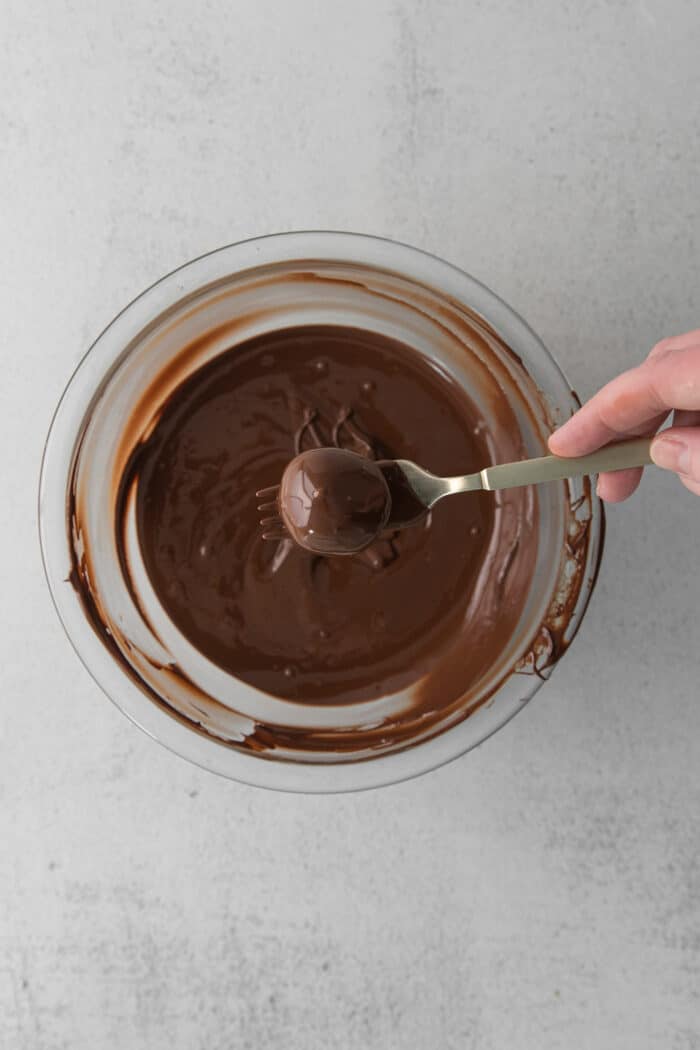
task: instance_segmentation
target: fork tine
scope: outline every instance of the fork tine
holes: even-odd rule
[[[279,485],[274,485],[258,490],[255,494],[257,498],[264,499],[271,499],[276,498],[279,490]]]
[[[273,527],[278,525],[284,527],[282,519],[277,515],[270,515],[260,519],[260,524],[263,528],[268,526]]]
[[[279,528],[268,530],[262,533],[263,540],[281,540],[290,539],[289,534],[281,525]]]
[[[278,506],[277,501],[272,501],[268,502],[265,502],[257,506],[258,512],[265,513],[269,511],[277,512]]]

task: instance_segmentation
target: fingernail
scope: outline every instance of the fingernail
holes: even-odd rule
[[[680,439],[660,437],[654,440],[651,446],[651,457],[656,466],[683,474],[688,474],[690,470],[690,450],[687,444]]]

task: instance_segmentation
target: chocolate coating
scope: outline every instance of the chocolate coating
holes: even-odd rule
[[[386,525],[391,507],[391,497],[385,476],[378,464],[350,450],[337,448],[320,448],[306,451],[293,459],[283,474],[278,497],[279,513],[293,540],[301,547],[313,553],[328,555],[352,555],[364,550],[378,537]]]

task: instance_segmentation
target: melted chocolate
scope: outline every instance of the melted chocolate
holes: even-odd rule
[[[253,686],[278,697],[318,703],[350,703],[400,691],[440,668],[448,702],[459,696],[491,665],[519,614],[526,581],[522,572],[513,574],[500,590],[498,625],[487,601],[483,617],[478,617],[476,589],[490,555],[496,504],[492,493],[458,496],[437,506],[417,527],[387,534],[356,557],[326,558],[301,549],[289,540],[265,541],[261,536],[255,491],[278,482],[294,454],[313,446],[346,448],[373,459],[408,458],[441,475],[475,472],[491,459],[472,403],[453,380],[410,347],[374,333],[337,327],[310,326],[260,335],[207,363],[177,387],[163,407],[154,429],[132,457],[123,478],[117,511],[119,524],[128,495],[135,489],[138,536],[149,578],[170,618],[197,649],[215,664]]]

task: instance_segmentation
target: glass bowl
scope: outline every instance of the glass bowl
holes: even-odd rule
[[[375,787],[423,773],[470,750],[507,722],[541,687],[578,630],[594,585],[602,550],[604,515],[588,479],[577,479],[530,489],[539,529],[530,585],[518,625],[504,640],[499,658],[461,703],[439,711],[407,741],[376,745],[376,733],[348,751],[343,734],[389,722],[408,697],[404,694],[354,705],[325,707],[287,701],[263,694],[207,662],[171,623],[150,586],[133,535],[130,553],[140,592],[135,596],[121,568],[115,541],[113,480],[155,419],[150,393],[157,382],[161,400],[202,363],[259,333],[298,324],[339,324],[371,329],[405,342],[435,361],[468,391],[488,426],[496,426],[497,405],[505,400],[520,432],[512,457],[542,455],[548,434],[578,406],[569,384],[536,335],[512,309],[476,280],[438,258],[396,242],[349,233],[309,232],[273,235],[225,247],[181,266],[141,294],[112,321],[86,354],[66,388],[51,425],[42,464],[39,511],[41,545],[48,582],[59,616],[78,655],[101,688],[137,725],[173,751],[211,771],[255,785],[284,790],[331,792]],[[304,734],[319,732],[330,746],[312,749],[303,747]],[[473,382],[477,369],[485,378],[477,391]],[[82,586],[76,586],[76,564],[80,563]],[[260,747],[260,728],[271,745]]]

